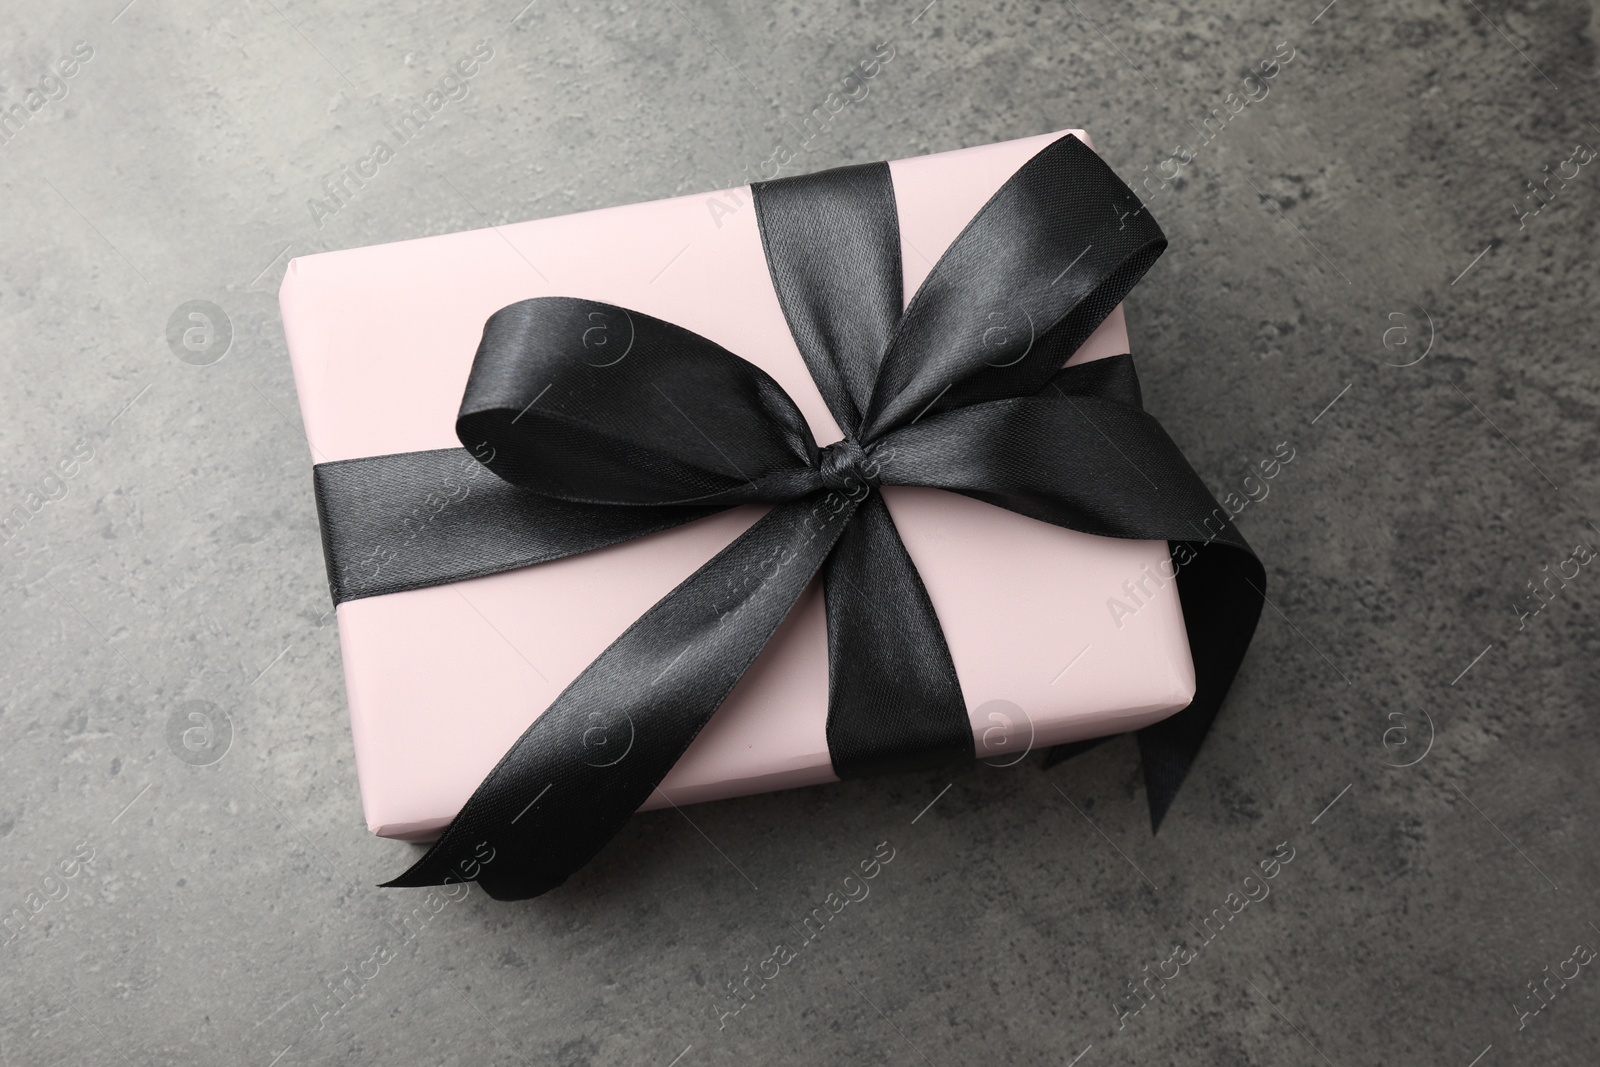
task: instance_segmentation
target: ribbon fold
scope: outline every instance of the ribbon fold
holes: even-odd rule
[[[906,308],[901,289],[900,236],[889,166],[880,163],[757,184],[751,188],[773,285],[797,345],[844,438],[819,448],[798,408],[769,375],[702,336],[632,310],[570,297],[526,299],[488,319],[455,427],[464,447],[318,464],[314,481],[335,602],[477,577],[594,550],[748,503],[773,505],[765,516],[655,605],[582,672],[514,744],[427,853],[389,886],[442,885],[469,869],[495,899],[535,897],[559,885],[597,853],[653,791],[746,672],[817,573],[823,576],[828,632],[830,757],[841,778],[924,767],[975,755],[967,708],[935,610],[876,487],[905,484],[946,489],[1049,523],[1102,536],[1170,541],[1198,683],[1190,707],[1138,733],[1154,828],[1171,805],[1247,649],[1262,606],[1265,575],[1249,546],[1142,403],[1129,355],[1061,368],[1166,248],[1161,230],[1100,158],[1070,134],[1045,148],[1009,179],[952,244]],[[396,525],[397,513],[480,464],[494,475],[422,524]],[[597,358],[595,338],[626,325],[631,345],[624,359]],[[493,867],[463,862],[485,840],[496,850]],[[629,739],[622,758],[595,739]],[[373,548],[406,540],[404,557]]]

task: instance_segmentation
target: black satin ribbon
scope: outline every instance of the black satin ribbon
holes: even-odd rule
[[[834,768],[842,778],[974,756],[967,706],[934,608],[876,487],[915,484],[954,491],[1042,521],[1098,535],[1170,541],[1197,675],[1197,696],[1186,710],[1138,732],[1154,826],[1170,806],[1245,652],[1261,609],[1264,572],[1246,542],[1142,403],[1129,355],[1061,368],[1166,247],[1162,231],[1094,152],[1069,135],[1046,147],[1005,183],[943,255],[903,314],[897,214],[888,165],[870,164],[752,186],[772,283],[800,351],[845,439],[819,449],[796,405],[767,373],[701,336],[638,312],[572,297],[525,300],[488,319],[456,425],[464,449],[401,454],[317,465],[316,492],[335,601],[451,582],[591,551],[747,503],[772,506],[764,517],[644,614],[575,680],[514,744],[427,853],[389,886],[435,885],[469,876],[497,899],[531,898],[560,884],[594,855],[651,794],[751,665],[817,573],[824,577],[830,664],[827,736]],[[479,865],[484,841],[496,859]]]

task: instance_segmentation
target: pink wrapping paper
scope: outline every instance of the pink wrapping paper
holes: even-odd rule
[[[316,462],[457,446],[453,424],[485,318],[508,303],[539,296],[578,296],[636,309],[696,331],[761,367],[786,388],[823,446],[842,437],[808,374],[772,289],[747,188],[299,258],[291,261],[279,298],[305,426]],[[366,819],[374,834],[416,841],[437,836],[518,736],[590,662],[642,613],[756,520],[764,510],[750,505],[692,524],[573,558],[450,585],[346,602],[337,611],[358,776]],[[1136,729],[1182,708],[1193,698],[1194,674],[1175,586],[1144,581],[1136,613],[1116,619],[1107,605],[1167,561],[1166,543],[1109,539],[1068,531],[942,490],[890,487],[883,496],[941,620],[968,705],[980,757],[1007,764],[1027,749]],[[776,637],[645,806],[652,808],[834,781],[826,744],[827,660],[821,589],[815,582]],[[907,300],[971,217],[1017,168],[1060,133],[893,162]],[[1120,306],[1073,357],[1073,364],[1129,351]]]

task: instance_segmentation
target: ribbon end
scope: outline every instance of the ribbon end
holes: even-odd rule
[[[441,884],[438,879],[430,879],[423,875],[418,875],[414,867],[391,880],[377,884],[377,888],[423,888],[434,885]]]
[[[1176,799],[1177,794],[1192,762],[1192,758],[1169,758],[1156,751],[1142,731],[1136,731],[1139,741],[1153,836],[1157,834],[1163,821]],[[1112,735],[1057,745],[1051,748],[1045,759],[1044,767],[1048,769],[1121,735]]]
[[[1194,724],[1181,715],[1137,732],[1153,835],[1157,833],[1198,755],[1200,737],[1186,735],[1185,731]]]
[[[1150,814],[1152,836],[1156,836],[1159,832],[1160,827],[1172,805],[1176,797],[1175,789],[1169,793],[1158,793],[1150,788],[1150,784],[1147,777],[1147,791]]]

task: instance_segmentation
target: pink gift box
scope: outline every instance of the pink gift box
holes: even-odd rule
[[[530,296],[575,296],[637,309],[703,335],[762,368],[789,392],[823,446],[843,437],[806,370],[772,288],[748,187],[294,259],[281,286],[280,303],[306,430],[316,463],[411,451],[459,447],[454,421],[486,317]],[[765,509],[745,506],[680,527],[575,557],[468,581],[344,602],[337,611],[358,776],[367,824],[379,836],[424,841],[437,835],[526,728],[588,664],[654,603],[749,527]],[[1187,706],[1196,681],[1175,586],[1145,581],[1136,613],[1113,615],[1108,604],[1168,560],[1167,543],[1106,538],[1070,531],[939,489],[887,487],[883,496],[937,611],[967,702],[979,756],[1007,764],[1029,749],[1141,728]],[[654,808],[835,781],[825,738],[828,666],[821,583],[815,581],[776,636],[644,807]],[[891,162],[903,247],[904,291],[908,301],[941,254],[1004,181],[1061,133]],[[1120,306],[1068,362],[1078,363],[1129,351]]]

